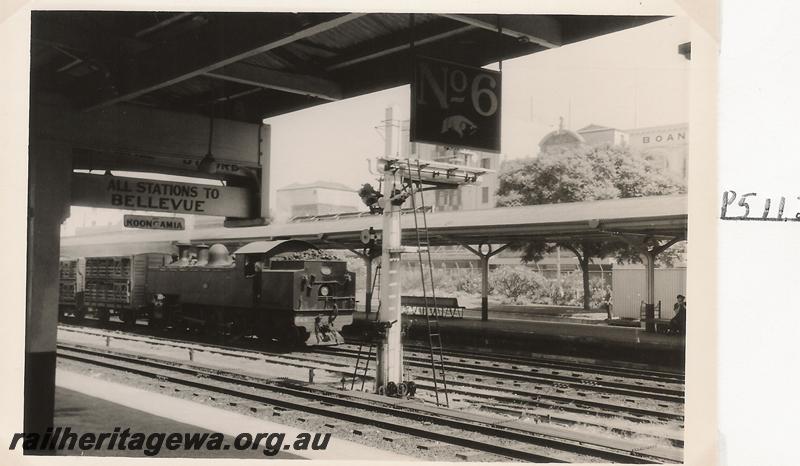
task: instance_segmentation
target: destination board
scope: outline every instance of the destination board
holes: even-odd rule
[[[222,216],[238,218],[248,218],[251,212],[251,200],[247,189],[238,187],[219,186],[158,180],[78,173],[72,173],[72,205],[81,206],[176,213],[187,214]]]

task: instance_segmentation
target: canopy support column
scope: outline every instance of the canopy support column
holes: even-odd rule
[[[646,289],[645,298],[645,315],[646,319],[645,324],[645,328],[647,332],[655,332],[655,302],[655,254],[651,251],[647,250],[640,255],[645,266]]]
[[[655,321],[655,262],[658,255],[679,241],[684,239],[681,237],[675,237],[661,244],[659,240],[648,236],[636,236],[621,233],[617,234],[626,242],[638,250],[641,258],[645,266],[646,286],[645,311],[645,320],[643,323],[647,332],[655,332],[656,328]]]
[[[47,428],[53,427],[55,389],[56,339],[58,320],[60,225],[69,215],[72,156],[71,146],[39,139],[32,132],[29,159],[27,281],[26,285],[27,303],[25,325],[24,411],[23,432],[44,434]],[[46,451],[26,451],[26,453],[50,454]]]
[[[476,249],[467,244],[462,244],[463,247],[475,254],[480,258],[481,262],[482,283],[481,294],[481,317],[482,321],[488,321],[488,306],[489,284],[489,279],[488,275],[489,269],[489,261],[492,257],[505,249],[510,245],[506,244],[494,250],[491,244],[485,243],[480,243]]]

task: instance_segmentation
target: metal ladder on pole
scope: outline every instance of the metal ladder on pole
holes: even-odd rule
[[[433,267],[430,250],[430,240],[425,209],[424,194],[421,185],[422,176],[421,171],[423,167],[420,161],[417,161],[416,174],[416,181],[419,189],[415,192],[414,186],[415,182],[411,162],[407,159],[409,195],[411,199],[416,237],[416,241],[423,295],[424,311],[427,323],[429,348],[429,357],[434,386],[434,390],[437,406],[441,405],[440,398],[440,385],[444,400],[444,406],[449,407],[449,402],[443,356],[443,350],[439,322],[433,274]],[[420,192],[420,201],[422,213],[422,223],[419,222],[415,196],[416,192]],[[432,303],[428,302],[428,288],[426,282],[426,265],[430,288]],[[423,261],[423,249],[427,259]]]
[[[361,341],[358,351],[350,388],[353,391],[357,380],[360,376],[361,382],[360,390],[363,391],[368,373],[370,363],[374,356],[375,342],[371,337],[366,341]],[[380,292],[380,282],[381,262],[378,262],[374,276],[372,286],[372,291],[371,295],[374,296],[375,289],[377,284],[378,292]],[[381,302],[380,300],[376,311],[374,319],[377,323],[379,315]],[[364,351],[365,346],[368,349]]]

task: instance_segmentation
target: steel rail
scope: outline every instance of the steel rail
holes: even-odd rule
[[[631,367],[623,367],[599,363],[593,363],[574,361],[563,361],[542,356],[536,357],[522,357],[513,355],[480,353],[461,350],[451,350],[446,353],[451,357],[480,359],[497,362],[516,363],[527,365],[544,366],[575,370],[587,370],[597,373],[607,373],[607,375],[617,375],[623,377],[634,377],[645,379],[663,381],[674,381],[682,383],[685,379],[683,374],[658,370],[646,369]],[[404,345],[412,351],[418,351],[419,347],[412,345]]]
[[[477,368],[470,364],[450,361],[446,361],[446,367],[457,372],[500,378],[509,378],[530,383],[554,384],[555,380],[573,389],[609,393],[626,396],[634,396],[678,403],[683,403],[684,391],[659,387],[643,386],[627,383],[608,381],[587,380],[583,378],[553,374],[539,373],[531,375],[523,371],[506,368],[486,367]],[[346,349],[322,347],[313,349],[309,352],[320,354],[336,354],[351,358],[356,356],[351,350]],[[421,358],[406,355],[403,360],[408,360],[410,365],[416,367],[428,367]],[[133,341],[139,341],[134,338],[119,336],[113,336],[117,339]],[[201,344],[230,350],[234,348],[217,345]],[[247,349],[258,354],[266,354],[261,351]],[[92,332],[69,331],[94,335]],[[169,342],[176,340],[162,339],[161,340]],[[155,342],[151,344],[166,344]]]
[[[444,356],[456,358],[469,358],[489,361],[509,363],[518,363],[524,365],[553,367],[558,368],[590,371],[598,374],[615,375],[622,377],[634,377],[644,379],[660,381],[667,383],[684,383],[686,377],[680,373],[630,367],[620,367],[612,365],[592,362],[562,361],[541,356],[537,357],[523,357],[511,354],[483,353],[472,352],[464,350],[447,350]],[[118,324],[119,329],[113,329],[106,327],[88,327],[70,323],[60,322],[59,325],[76,332],[81,328],[89,328],[101,331],[121,331],[130,332],[131,328],[125,328],[123,323],[113,322],[106,323],[114,325]],[[356,345],[361,342],[356,339],[347,339],[347,344],[334,347],[324,347],[329,350],[336,351],[354,351],[354,348],[347,348],[343,346]],[[172,340],[143,332],[135,334],[170,341],[180,341],[193,342],[195,341],[179,339]],[[404,348],[417,352],[423,352],[425,348],[412,345],[404,344]],[[201,343],[206,345],[224,348],[227,346],[210,343]],[[147,329],[147,327],[140,326],[137,330]]]
[[[684,403],[684,391],[658,387],[643,386],[607,381],[592,381],[575,377],[540,373],[542,374],[531,375],[518,370],[503,368],[477,368],[469,364],[446,361],[446,366],[450,372],[456,372],[523,381],[531,383],[542,383],[547,384],[560,383],[574,389],[585,390],[654,399],[679,403]],[[403,360],[410,361],[409,365],[416,367],[426,367],[420,358],[405,356]],[[315,350],[320,353],[328,352],[324,350]],[[331,351],[340,354],[344,354],[339,351]]]
[[[59,356],[88,363],[135,373],[149,377],[222,393],[260,402],[377,427],[483,451],[528,461],[565,462],[565,460],[518,449],[447,434],[341,412],[331,408],[273,398],[209,384],[208,379],[306,399],[310,399],[335,406],[342,406],[390,415],[400,418],[431,423],[499,438],[620,462],[646,464],[654,460],[680,461],[679,457],[662,458],[630,450],[620,451],[616,448],[536,435],[507,429],[490,424],[484,424],[443,417],[441,408],[426,408],[430,411],[437,411],[437,415],[411,409],[407,406],[397,407],[378,404],[372,401],[330,395],[320,391],[284,382],[280,384],[259,382],[245,379],[225,371],[203,369],[185,365],[177,366],[167,361],[59,344]],[[163,374],[156,374],[152,370],[138,369],[130,365],[136,365],[200,377],[201,381]],[[98,361],[97,358],[124,362],[128,365],[105,361]],[[85,355],[69,354],[64,351]]]
[[[562,361],[541,356],[537,357],[523,357],[511,354],[481,353],[462,350],[448,350],[445,355],[456,358],[467,358],[498,362],[535,366],[543,366],[566,369],[591,371],[599,374],[614,375],[621,377],[633,377],[670,383],[684,383],[686,377],[680,373],[630,367],[621,367],[605,364],[598,364],[574,361]],[[413,345],[405,344],[404,348],[416,352],[421,352],[423,348]],[[351,349],[341,346],[329,348],[333,349],[348,351]],[[349,344],[358,343],[358,340],[347,340]]]
[[[578,398],[564,397],[556,395],[543,394],[506,387],[493,387],[489,390],[510,394],[514,396],[507,396],[492,394],[480,394],[475,392],[475,388],[486,388],[470,384],[453,381],[451,385],[465,387],[464,389],[450,389],[450,392],[516,402],[521,402],[531,404],[536,404],[543,400],[548,400],[558,403],[562,403],[566,406],[557,405],[557,409],[568,411],[568,405],[573,405],[577,407],[586,406],[604,410],[610,414],[615,414],[620,417],[626,417],[619,412],[623,411],[634,415],[647,416],[663,420],[670,420],[683,421],[685,417],[681,414],[663,412],[608,403],[586,400]],[[583,410],[587,414],[604,415],[607,414],[589,410]],[[417,383],[417,388],[432,388],[424,384]],[[642,423],[643,419],[635,419]],[[423,377],[419,379],[429,380]],[[518,398],[522,396],[527,398]],[[636,418],[627,418],[632,420]]]
[[[625,416],[622,412],[638,416],[647,416],[664,420],[684,420],[684,415],[632,407],[619,404],[586,400],[582,398],[561,396],[528,391],[518,388],[495,386],[488,387],[468,382],[462,382],[454,379],[450,391],[454,393],[475,395],[474,388],[483,389],[525,397],[517,398],[492,394],[481,394],[482,397],[535,405],[545,407],[539,400],[550,400],[559,404],[556,409],[591,415],[598,415],[608,417],[616,416],[639,422],[644,420]],[[297,353],[279,354],[244,348],[237,348],[207,343],[200,343],[187,340],[177,340],[147,335],[135,335],[139,338],[129,336],[109,335],[81,330],[68,329],[72,332],[101,337],[109,337],[125,341],[141,342],[158,346],[165,346],[206,352],[212,354],[256,360],[262,359],[268,362],[285,364],[302,368],[317,368],[346,377],[352,377],[350,365],[298,356]],[[336,370],[320,368],[318,364],[326,364],[332,366],[340,366],[348,370]],[[418,382],[417,388],[430,389],[434,387]],[[416,380],[432,381],[431,377],[419,376]],[[202,346],[198,349],[183,345],[193,345]],[[236,352],[251,353],[256,356],[234,353]],[[280,358],[281,362],[263,358]],[[594,409],[584,409],[579,406],[587,406]],[[597,408],[606,412],[597,412]],[[456,387],[466,387],[466,389],[460,389]],[[215,348],[210,350],[202,347]],[[374,379],[370,375],[367,379]],[[300,362],[287,362],[292,360]]]

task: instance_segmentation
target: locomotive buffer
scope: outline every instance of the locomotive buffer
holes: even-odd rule
[[[403,379],[403,354],[401,338],[402,317],[401,312],[401,297],[400,262],[402,253],[413,253],[418,254],[428,327],[431,362],[436,390],[437,405],[439,401],[439,386],[446,391],[441,344],[435,310],[436,306],[429,247],[430,243],[427,227],[423,191],[435,189],[452,189],[462,185],[476,182],[479,176],[488,172],[488,170],[415,159],[379,158],[379,170],[383,176],[383,195],[379,202],[383,204],[382,252],[380,284],[380,306],[376,324],[381,331],[377,333],[377,361],[375,389],[378,393],[394,394],[394,388],[401,385],[408,386]],[[401,207],[410,197],[414,219],[416,245],[412,247],[402,246],[401,231]],[[421,206],[417,206],[417,193]],[[427,255],[427,261],[423,261],[423,254]],[[421,210],[422,221],[417,217]],[[447,404],[446,394],[443,403]]]

